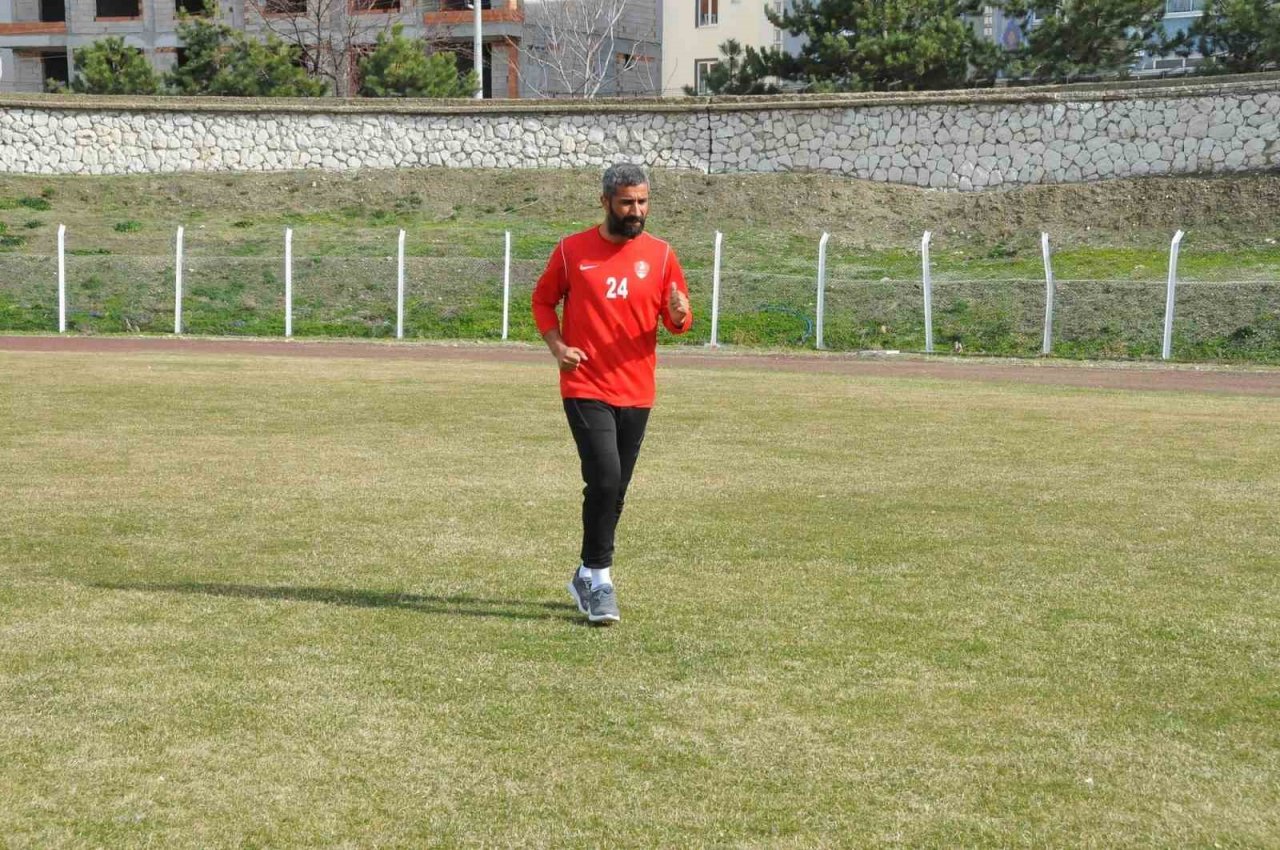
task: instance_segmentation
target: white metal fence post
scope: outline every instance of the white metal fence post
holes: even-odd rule
[[[815,346],[818,350],[825,348],[824,339],[826,269],[826,250],[830,235],[824,231],[820,240],[818,266],[816,325]]]
[[[292,336],[292,228],[286,228],[285,239],[285,332],[287,338]]]
[[[401,229],[398,236],[397,261],[397,290],[396,339],[403,339],[404,305],[405,279],[405,231]]]
[[[66,287],[65,264],[65,225],[60,224],[58,229],[57,240],[58,309],[58,333],[66,333]]]
[[[716,231],[715,236],[713,274],[712,308],[710,340],[709,346],[713,348],[718,347],[718,330],[722,244],[723,233]]]
[[[922,262],[922,273],[924,308],[925,340],[925,349],[927,353],[932,353],[934,349],[932,318],[931,287],[931,275],[929,250],[931,238],[931,231],[925,231],[921,240]]]
[[[1042,252],[1045,272],[1046,288],[1046,299],[1042,353],[1046,355],[1051,354],[1055,288],[1052,267],[1049,236],[1048,232],[1042,232]]]
[[[182,332],[182,300],[184,237],[184,226],[179,226],[177,230],[175,257],[175,301],[174,334],[179,336]]]
[[[503,296],[503,309],[502,332],[501,337],[504,341],[508,339],[509,327],[510,290],[511,274],[511,232],[506,230],[504,244],[504,273]]]
[[[1166,306],[1163,330],[1162,359],[1167,360],[1171,358],[1172,335],[1175,304],[1177,265],[1180,248],[1180,243],[1184,234],[1182,230],[1178,230],[1175,234],[1171,243],[1166,296]]]

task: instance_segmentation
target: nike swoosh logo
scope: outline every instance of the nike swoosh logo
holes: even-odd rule
[[[579,264],[579,271],[585,271],[597,268],[600,264]]]

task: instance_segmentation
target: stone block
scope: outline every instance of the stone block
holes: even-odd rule
[[[1232,139],[1236,133],[1236,129],[1235,125],[1224,121],[1209,128],[1209,137],[1221,141],[1226,141]]]

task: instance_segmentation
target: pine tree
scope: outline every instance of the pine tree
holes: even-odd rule
[[[460,76],[453,54],[441,52],[427,53],[427,43],[421,38],[408,38],[403,35],[403,25],[395,24],[390,33],[379,33],[373,51],[360,62],[360,94],[369,97],[408,97],[455,98],[472,96],[477,87],[474,70]]]
[[[218,74],[223,60],[224,46],[233,33],[230,27],[217,22],[217,10],[215,6],[206,17],[194,18],[182,17],[177,26],[177,33],[185,49],[185,61],[170,71],[165,78],[166,87],[177,95],[199,95],[208,93],[209,82]]]
[[[1013,0],[1004,6],[1007,14],[1022,19],[1026,45],[1013,59],[1014,75],[1058,82],[1068,82],[1084,76],[1123,74],[1137,59],[1140,50],[1158,48],[1158,24],[1164,13],[1165,0]]]
[[[1273,69],[1280,65],[1280,3],[1275,0],[1211,0],[1203,16],[1193,23],[1180,52],[1188,52],[1191,44],[1207,59],[1201,67],[1205,73],[1242,73]]]
[[[216,7],[206,17],[183,17],[176,30],[186,49],[186,61],[167,75],[166,84],[175,94],[258,97],[317,97],[326,94],[327,86],[324,81],[312,78],[298,65],[298,49],[269,34],[265,41],[259,41],[218,21]]]
[[[704,81],[707,95],[753,95],[778,93],[780,89],[772,80],[767,55],[750,46],[744,47],[736,39],[729,39],[719,45],[721,57],[707,74]],[[698,91],[692,86],[683,86],[685,94],[691,96],[699,95]]]
[[[157,94],[160,82],[151,65],[141,50],[126,45],[122,37],[108,37],[81,48],[76,48],[73,52],[76,74],[69,87],[72,92],[91,94],[145,95]]]
[[[328,85],[323,81],[311,77],[299,63],[297,49],[269,33],[263,42],[241,33],[236,33],[226,54],[226,61],[218,75],[213,79],[209,93],[214,95],[258,97],[318,97],[327,94]]]
[[[981,38],[963,15],[977,15],[981,0],[796,0],[791,11],[780,14],[766,10],[772,24],[806,39],[798,55],[792,57],[775,50],[764,50],[766,62],[779,78],[804,82],[815,91],[912,90],[954,88],[992,80],[1001,57],[997,46]]]

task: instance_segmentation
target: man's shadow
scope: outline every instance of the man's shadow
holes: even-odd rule
[[[296,601],[365,608],[400,608],[427,614],[531,620],[560,620],[586,623],[585,619],[570,602],[560,603],[544,601],[494,599],[461,594],[447,596],[318,587],[280,586],[262,586],[205,582],[156,583],[152,582],[96,582],[88,585],[98,589],[167,593],[195,594],[234,598]]]

